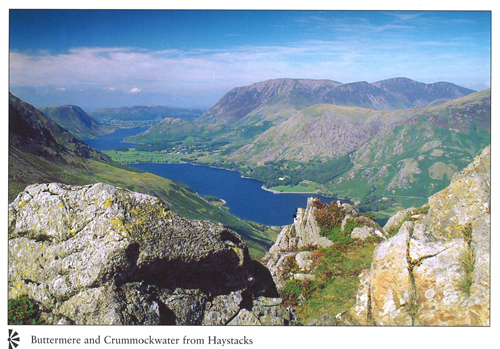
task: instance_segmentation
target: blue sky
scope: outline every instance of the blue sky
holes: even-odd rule
[[[400,76],[427,83],[446,81],[477,90],[488,88],[490,83],[491,13],[485,11],[258,11],[87,10],[11,10],[9,20],[10,92],[37,107],[62,104],[78,105],[88,111],[100,107],[112,107],[153,104],[192,107],[210,107],[230,89],[269,79],[285,77],[296,78],[329,79],[341,82],[367,81],[372,82]]]

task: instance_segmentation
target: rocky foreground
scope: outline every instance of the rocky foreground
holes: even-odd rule
[[[413,215],[415,210],[410,209],[392,218],[383,229],[387,231],[401,225],[396,236],[382,243],[375,249],[373,262],[370,269],[360,275],[361,282],[355,306],[337,317],[340,323],[362,325],[481,326],[489,326],[490,310],[490,236],[491,226],[490,203],[491,192],[490,179],[491,165],[490,146],[467,167],[453,176],[451,184],[445,189],[429,198],[429,209],[426,215]],[[412,218],[400,224],[409,214]]]
[[[383,228],[370,219],[360,214],[350,205],[338,203],[346,213],[341,229],[343,231],[346,220],[351,218],[364,227],[355,228],[350,235],[353,240],[377,237],[379,241],[375,249],[371,268],[365,270],[359,275],[360,281],[355,306],[339,314],[325,314],[311,321],[310,325],[447,326],[488,326],[490,313],[490,171],[490,149],[489,147],[464,170],[456,174],[447,188],[429,198],[429,204],[422,208],[411,208],[400,212],[391,218]],[[315,278],[314,250],[330,246],[334,243],[322,236],[315,217],[316,208],[311,197],[306,209],[298,209],[294,224],[284,228],[266,256],[267,265],[279,290],[283,289],[287,281],[294,279],[311,280]]]
[[[297,323],[294,312],[283,307],[268,270],[260,264],[251,260],[247,247],[239,235],[216,223],[186,220],[172,212],[157,198],[102,184],[78,187],[52,183],[28,186],[9,206],[9,297],[14,298],[25,293],[40,304],[45,322],[49,324],[139,324],[152,325],[167,324],[190,325],[240,325],[244,324],[283,325]]]
[[[175,214],[156,198],[103,184],[75,187],[55,183],[29,186],[9,206],[9,298],[27,294],[41,305],[44,320],[50,324],[114,324],[247,325],[299,325],[294,310],[283,306],[278,293],[290,279],[314,279],[314,262],[310,249],[330,247],[334,242],[321,235],[315,216],[313,201],[309,199],[307,208],[298,210],[294,224],[284,228],[266,257],[267,267],[250,259],[246,245],[237,234],[216,223],[186,220]],[[308,324],[313,325],[488,326],[490,314],[490,147],[464,170],[454,175],[451,185],[431,197],[425,210],[413,208],[398,212],[383,228],[348,205],[339,203],[346,214],[342,226],[348,218],[363,226],[352,229],[351,239],[377,238],[372,265],[361,273],[356,305],[340,314],[324,314]],[[296,263],[298,270],[289,266]]]

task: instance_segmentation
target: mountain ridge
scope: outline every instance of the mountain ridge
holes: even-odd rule
[[[62,105],[60,106],[53,106],[37,108],[52,120],[69,131],[79,139],[88,139],[97,137],[114,131],[110,128],[101,124],[91,117],[84,111],[80,107],[72,105]]]
[[[38,109],[32,106],[11,94],[9,94],[9,144],[26,151],[33,151],[44,158],[61,162],[65,161],[64,156],[74,155],[86,158],[94,158],[108,163],[110,159],[100,151],[92,148],[76,137],[67,130],[49,118]]]
[[[371,84],[386,91],[394,95],[405,99],[415,107],[421,107],[429,104],[438,99],[456,99],[464,96],[476,91],[442,81],[428,84],[418,82],[402,77],[387,79]],[[413,96],[406,96],[400,93],[401,89],[406,90],[413,90]],[[406,85],[403,89],[401,85]]]
[[[199,117],[204,112],[200,109],[192,108],[184,108],[171,106],[151,105],[142,105],[144,106],[139,106],[112,108],[100,108],[89,112],[88,114],[103,124],[111,126],[124,127],[150,126],[160,121],[165,118],[177,118],[189,120],[192,120]]]
[[[489,130],[489,115],[483,110],[474,114],[469,110],[474,107],[488,109],[490,94],[488,89],[463,97],[434,107],[416,108],[401,110],[376,110],[358,107],[341,106],[330,104],[317,104],[301,110],[280,124],[272,127],[260,134],[250,143],[233,152],[228,158],[235,160],[255,162],[261,164],[267,161],[283,159],[291,160],[308,161],[318,156],[322,159],[335,158],[359,149],[365,143],[383,135],[395,127],[407,123],[415,123],[425,119],[429,121],[434,127],[447,127],[459,129],[463,132],[467,131],[472,124]]]
[[[202,115],[198,120],[202,122],[213,123],[233,123],[244,118],[259,106],[268,102],[272,97],[288,91],[295,91],[312,105],[320,103],[325,103],[349,106],[359,106],[377,110],[396,109],[403,109],[427,105],[435,100],[457,98],[476,92],[451,83],[443,82],[428,84],[422,83],[406,78],[397,78],[384,80],[373,83],[369,83],[365,81],[346,83],[342,83],[331,80],[295,79],[283,78],[263,81],[246,86],[236,87],[227,93],[211,108]]]
[[[309,106],[300,103],[293,105],[289,102],[297,95],[296,91],[288,91],[272,97],[242,119],[232,124],[222,123],[211,124],[198,121],[183,121],[178,129],[172,122],[165,128],[161,123],[142,134],[129,139],[142,144],[141,149],[161,149],[163,139],[167,145],[176,142],[175,151],[181,153],[184,161],[205,165],[238,170],[245,176],[262,181],[267,188],[278,191],[304,191],[306,186],[311,191],[317,190],[338,197],[347,196],[359,204],[362,210],[375,211],[384,216],[392,214],[394,210],[421,204],[428,196],[445,187],[453,174],[467,165],[468,161],[491,142],[491,90],[487,89],[436,105],[398,110],[378,110],[329,104],[317,104]],[[318,176],[313,173],[327,170],[335,172],[330,176]],[[210,145],[199,151],[192,150],[196,144]]]

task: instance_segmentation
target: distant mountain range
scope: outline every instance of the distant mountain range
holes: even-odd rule
[[[171,106],[165,106],[150,105],[146,106],[139,106],[115,108],[102,108],[89,112],[88,114],[99,122],[109,126],[122,127],[128,127],[149,126],[153,125],[166,118],[176,118],[188,120],[193,120],[202,115],[204,111],[200,109],[175,107]]]
[[[111,132],[114,130],[98,122],[79,107],[71,105],[65,105],[63,106],[54,106],[37,108],[43,113],[52,120],[69,131],[74,135],[80,139],[91,139]]]
[[[430,84],[420,83],[407,78],[394,78],[373,83],[364,82],[342,83],[329,80],[283,79],[276,79],[255,83],[248,86],[234,88],[226,94],[211,108],[200,117],[199,121],[213,123],[233,123],[246,117],[252,112],[264,105],[272,105],[276,98],[287,98],[291,104],[300,105],[299,109],[316,104],[323,103],[345,106],[353,106],[378,110],[392,110],[426,106],[437,101],[443,102],[452,99],[463,97],[476,91],[445,82],[441,82]]]

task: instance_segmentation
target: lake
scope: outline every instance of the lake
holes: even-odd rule
[[[275,225],[279,226],[293,223],[293,217],[298,207],[306,208],[307,198],[311,196],[318,197],[324,202],[330,203],[333,199],[313,194],[276,194],[262,189],[262,183],[255,180],[244,178],[238,172],[188,164],[165,164],[147,163],[145,164],[135,164],[131,166],[156,174],[163,177],[180,181],[187,184],[201,196],[208,195],[214,195],[226,201],[230,212],[238,217],[272,226]]]
[[[324,202],[329,203],[334,199],[314,194],[298,194],[290,193],[276,194],[262,189],[262,183],[255,180],[244,178],[238,172],[188,164],[172,164],[146,163],[129,165],[169,179],[173,179],[185,183],[195,190],[200,196],[209,195],[214,195],[226,201],[226,205],[231,213],[244,219],[272,226],[288,225],[293,223],[293,216],[299,207],[306,208],[308,196],[318,197]],[[144,131],[147,127],[131,129],[120,129],[111,134],[105,135],[98,138],[85,141],[88,145],[100,150],[111,150],[120,147],[134,147],[133,143],[120,142],[124,137],[137,134]]]
[[[132,143],[126,142],[121,141],[126,137],[135,135],[143,132],[150,128],[148,125],[143,127],[132,128],[122,129],[118,129],[112,133],[93,139],[84,140],[85,143],[94,148],[102,151],[107,150],[113,150],[117,148],[122,147],[134,148],[136,144]]]

